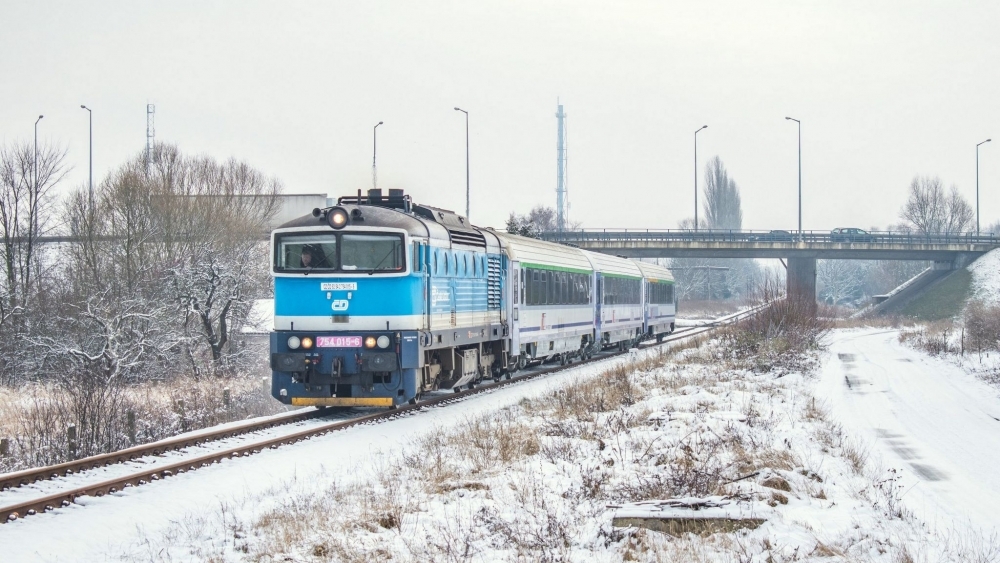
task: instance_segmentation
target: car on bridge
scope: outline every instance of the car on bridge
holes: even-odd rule
[[[756,242],[791,242],[794,240],[794,236],[791,232],[784,230],[772,230],[766,233],[753,234],[748,237],[748,240]]]
[[[831,231],[830,238],[831,242],[846,242],[850,243],[857,242],[874,242],[874,236],[870,233],[859,228],[836,228]]]

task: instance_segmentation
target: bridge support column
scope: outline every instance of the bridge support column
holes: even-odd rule
[[[814,313],[816,309],[816,278],[817,274],[815,258],[789,258],[787,262],[786,280],[787,295],[789,299],[802,300],[810,304]]]

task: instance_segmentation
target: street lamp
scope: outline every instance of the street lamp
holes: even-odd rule
[[[802,236],[802,184],[801,177],[802,179],[801,170],[801,124],[800,120],[790,117],[786,117],[786,120],[796,121],[798,128],[798,229],[800,241]]]
[[[34,183],[34,190],[37,197],[38,187],[38,181],[37,158],[37,126],[39,121],[45,116],[39,115],[35,123],[34,128],[34,152],[33,161]]]
[[[466,130],[466,220],[469,221],[470,205],[469,162],[469,129],[468,112],[458,107],[453,108],[465,114]]]
[[[698,171],[697,148],[697,134],[702,130],[707,128],[707,125],[703,125],[702,127],[695,131],[694,136],[694,190],[695,200],[694,198],[695,205],[694,226],[696,232],[698,229]]]
[[[976,212],[977,236],[980,236],[980,223],[979,200],[979,147],[982,145],[991,141],[991,139],[986,139],[985,141],[981,142],[976,145]]]
[[[380,120],[373,128],[373,164],[372,168],[373,180],[373,188],[377,188],[376,156],[377,144],[377,127],[384,123]]]
[[[89,125],[89,193],[88,204],[90,209],[93,210],[93,154],[92,147],[93,149],[92,140],[92,110],[84,105],[79,106],[88,111]]]

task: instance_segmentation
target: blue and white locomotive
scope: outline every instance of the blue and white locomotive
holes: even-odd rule
[[[654,265],[585,251],[575,248],[475,227],[451,211],[416,204],[400,190],[369,190],[368,195],[341,197],[338,204],[284,224],[271,234],[275,299],[274,330],[271,334],[272,394],[287,405],[336,406],[392,406],[415,401],[422,393],[438,389],[452,389],[509,374],[535,361],[584,359],[607,347],[625,348],[650,337],[659,340],[674,329],[676,295],[670,271]]]

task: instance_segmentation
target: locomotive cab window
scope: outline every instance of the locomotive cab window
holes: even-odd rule
[[[402,237],[395,235],[373,234],[345,234],[341,234],[341,268],[346,271],[402,271],[405,267],[404,247]]]
[[[358,233],[310,234],[282,234],[276,238],[274,262],[274,271],[279,272],[297,273],[326,272],[365,272],[370,273],[383,272],[387,273],[404,271],[406,266],[405,245],[402,236],[391,234],[362,234]]]
[[[275,271],[305,271],[320,270],[327,271],[336,269],[337,253],[337,235],[286,235],[278,239],[275,260]]]

